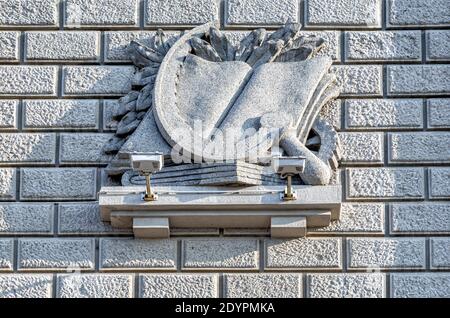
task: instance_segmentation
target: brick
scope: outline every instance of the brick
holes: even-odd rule
[[[450,233],[450,204],[440,203],[411,203],[409,204],[392,204],[390,208],[391,212],[391,233],[396,234],[432,233],[433,234]]]
[[[113,116],[120,106],[118,102],[118,100],[104,100],[103,105],[103,129],[107,131],[114,131],[117,129],[118,121],[113,119]]]
[[[387,27],[405,27],[428,26],[446,26],[450,20],[450,12],[447,0],[387,0]]]
[[[0,298],[52,298],[52,293],[53,275],[20,274],[2,274],[0,277],[0,285],[2,288],[0,291]]]
[[[357,198],[361,200],[366,199],[390,199],[395,198],[401,200],[424,197],[424,173],[422,169],[416,168],[353,168],[347,170],[347,197],[353,199]]]
[[[218,279],[217,275],[207,274],[139,274],[139,297],[142,298],[214,298],[218,297]]]
[[[450,269],[450,238],[433,238],[430,240],[431,248],[431,268],[438,269]]]
[[[13,239],[0,239],[0,272],[5,271],[12,271],[13,269],[13,264],[14,260],[13,253],[13,247],[14,243]]]
[[[301,292],[303,287],[301,274],[226,274],[224,277],[224,297],[229,298],[301,298],[303,293]]]
[[[124,270],[151,269],[158,270],[162,269],[173,270],[176,268],[177,260],[177,242],[174,240],[149,240],[127,239],[105,239],[100,239],[100,266],[101,270]]]
[[[309,0],[305,2],[306,10],[305,25],[310,26],[317,26],[333,28],[381,28],[381,0]]]
[[[332,71],[337,75],[337,83],[342,87],[341,96],[381,96],[382,92],[382,70],[381,66],[371,65],[338,65],[332,67]]]
[[[21,168],[21,198],[24,200],[84,200],[95,199],[96,195],[96,168]]]
[[[308,274],[308,297],[315,298],[385,298],[385,276],[379,273],[371,274],[366,273],[356,274],[340,273],[338,274]]]
[[[109,134],[91,133],[93,134],[67,133],[61,134],[60,145],[60,163],[63,164],[74,164],[72,163],[83,164],[87,163],[92,164],[98,164],[107,163],[112,157],[104,154],[103,148],[113,135]]]
[[[17,130],[18,128],[18,113],[19,101],[17,100],[0,100],[0,129],[5,130]]]
[[[59,19],[58,8],[59,0],[1,0],[0,3],[2,9],[0,13],[0,25],[3,27],[36,26],[43,27],[57,27],[59,23]]]
[[[427,101],[428,112],[428,127],[435,129],[445,129],[450,128],[450,99],[431,99]]]
[[[138,0],[124,0],[120,1],[110,0],[67,0],[65,7],[65,26],[74,28],[86,26],[128,27],[137,27],[139,22],[138,7]]]
[[[20,34],[20,32],[8,31],[0,31],[0,61],[11,62],[15,62],[19,61]]]
[[[396,273],[391,275],[391,297],[396,298],[450,298],[450,273]]]
[[[265,240],[265,270],[290,269],[338,269],[342,268],[342,243],[340,238],[303,238],[291,240]]]
[[[146,1],[145,14],[145,21],[147,25],[162,25],[166,26],[171,25],[186,25],[186,26],[203,24],[212,21],[219,21],[219,6],[217,1],[213,0],[192,0],[188,1],[178,0],[173,0],[169,1],[165,0],[153,0],[151,1]]]
[[[15,200],[16,196],[16,169],[8,168],[0,168],[0,201],[7,200]]]
[[[423,103],[421,99],[350,99],[346,101],[346,113],[345,120],[347,129],[360,129],[369,130],[392,129],[419,129],[423,127]]]
[[[419,94],[423,95],[444,94],[450,93],[450,81],[447,80],[450,76],[450,65],[389,65],[387,68],[387,89],[388,95],[412,95]]]
[[[405,269],[410,268],[421,269],[425,268],[425,238],[349,238],[347,242],[348,264],[348,269],[365,269],[369,268],[376,269]]]
[[[0,82],[0,95],[18,95],[37,96],[41,95],[50,96],[56,96],[57,78],[57,67],[51,66],[21,66],[15,65],[13,66],[0,66],[0,78],[7,79]]]
[[[50,129],[54,130],[75,129],[79,130],[98,129],[99,113],[99,102],[96,100],[25,100],[23,103],[24,120],[23,121],[24,129],[29,130],[43,130]]]
[[[324,105],[321,110],[319,115],[323,119],[324,119],[330,123],[337,130],[343,129],[342,128],[341,120],[342,116],[342,104],[341,100],[332,100]]]
[[[441,198],[450,198],[450,168],[433,168],[429,170],[429,180],[430,198],[434,199]]]
[[[35,134],[31,133],[0,133],[0,143],[2,146],[0,149],[0,165],[22,163],[49,164],[54,164],[55,160],[56,142],[56,135],[48,133]]]
[[[191,270],[220,269],[224,270],[235,269],[246,270],[257,269],[259,266],[259,249],[258,251],[259,241],[252,239],[186,239],[182,241],[182,268]]]
[[[100,47],[99,41],[100,37],[100,32],[79,32],[57,31],[55,32],[26,32],[26,60],[31,61],[59,61],[63,60],[88,61],[99,61]]]
[[[85,239],[73,238],[69,239],[53,238],[40,239],[34,238],[32,239],[19,239],[18,258],[18,269],[24,271],[31,270],[35,271],[42,270],[63,271],[74,270],[93,270],[95,263],[94,257],[95,247],[95,241],[92,239]]]
[[[450,30],[430,30],[426,32],[426,41],[427,45],[426,47],[427,61],[450,61]]]
[[[369,163],[378,164],[383,163],[383,158],[384,154],[383,147],[384,149],[383,134],[381,133],[364,133],[348,132],[342,133],[342,131],[339,135],[343,150],[342,162],[354,164],[359,163]]]
[[[133,275],[117,274],[85,274],[81,275],[77,274],[62,274],[57,276],[57,297],[60,298],[129,298],[133,297],[134,292]]]
[[[134,71],[134,67],[130,66],[67,66],[63,68],[64,88],[64,95],[118,95],[122,95],[128,93],[131,89],[131,81]]]
[[[421,31],[374,31],[370,32],[346,32],[346,61],[360,61],[369,62],[384,61],[388,62],[393,61],[421,61]]]
[[[293,22],[298,22],[299,18],[299,3],[295,0],[282,0],[278,1],[262,0],[228,0],[226,3],[226,16],[225,20],[227,25],[265,25],[269,26],[274,25],[283,25],[289,20]]]
[[[13,203],[9,204],[0,204],[0,235],[26,235],[45,234],[49,235],[53,233],[53,219],[54,215],[53,210],[53,205],[49,204],[32,204]]]

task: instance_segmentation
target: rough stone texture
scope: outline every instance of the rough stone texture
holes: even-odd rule
[[[396,298],[450,298],[450,273],[398,273],[391,275],[391,297]]]
[[[139,0],[123,0],[119,1],[111,0],[67,0],[65,7],[65,25],[69,27],[88,26],[119,26],[123,27],[128,26],[137,26],[139,17],[137,10]]]
[[[111,156],[105,155],[103,151],[104,146],[112,136],[112,134],[87,134],[73,133],[71,134],[61,134],[60,145],[60,163],[64,164],[75,163],[89,163],[93,165],[110,162]]]
[[[308,0],[306,3],[306,15],[305,24],[309,26],[316,26],[340,28],[344,27],[381,28],[381,4],[380,0]]]
[[[24,134],[20,133],[0,133],[0,165],[6,164],[23,163],[48,164],[53,164],[55,161],[56,135],[51,133],[33,134],[28,133]]]
[[[325,45],[317,54],[317,56],[327,56],[331,57],[335,61],[340,61],[341,57],[341,49],[340,45],[341,39],[340,32],[336,31],[301,31],[300,34],[306,36],[313,35],[321,38],[325,40]]]
[[[341,96],[357,96],[361,95],[380,96],[382,92],[382,69],[380,66],[372,65],[340,65],[338,66],[333,66],[332,69],[337,77],[338,85],[342,86],[341,92]]]
[[[433,168],[429,170],[429,178],[430,198],[450,198],[450,168]]]
[[[439,129],[450,128],[450,99],[431,99],[427,101],[428,111],[428,127]]]
[[[397,27],[401,26],[403,27],[426,26],[424,25],[433,26],[437,26],[441,25],[443,26],[449,23],[450,19],[450,12],[447,0],[387,0],[387,22],[388,26]]]
[[[16,196],[16,169],[8,168],[0,168],[0,201],[7,200],[15,200]]]
[[[69,60],[84,61],[99,61],[100,48],[99,44],[100,34],[99,32],[63,32],[60,31],[56,32],[26,32],[26,59],[32,61],[32,60],[47,61]]]
[[[363,268],[383,269],[388,268],[388,269],[425,268],[425,239],[421,238],[348,238],[348,247],[347,251],[348,255],[348,267],[351,269],[365,269]]]
[[[379,164],[383,162],[384,150],[383,152],[384,142],[382,133],[357,133],[348,132],[344,133],[339,133],[339,137],[343,148],[343,152],[342,163],[375,163]]]
[[[420,99],[398,99],[392,100],[373,99],[369,100],[365,99],[350,99],[346,101],[346,128],[351,129],[390,129],[419,129],[423,127],[423,101]]]
[[[0,100],[0,129],[3,129],[14,130],[18,128],[18,111],[19,101],[17,100]]]
[[[341,100],[333,100],[324,105],[321,110],[319,115],[323,119],[324,119],[333,126],[336,130],[340,130],[342,127],[341,121],[342,115],[342,104]]]
[[[56,95],[57,67],[51,66],[19,66],[16,65],[12,66],[0,66],[0,78],[3,78],[0,82],[0,95],[45,95],[52,96]]]
[[[387,66],[387,89],[388,95],[412,95],[419,94],[424,95],[443,94],[450,93],[450,81],[447,80],[450,76],[450,65],[393,65],[391,66]]]
[[[226,16],[225,20],[227,25],[280,25],[285,23],[289,20],[293,22],[298,22],[299,14],[299,3],[295,0],[281,0],[277,1],[265,0],[228,0],[226,3]]]
[[[257,269],[259,266],[258,258],[259,260],[258,241],[253,239],[186,239],[182,241],[182,264],[183,268],[191,270],[198,269],[202,270],[207,269],[231,269],[236,268],[241,270],[250,269]]]
[[[450,30],[431,30],[426,32],[427,49],[426,52],[428,61],[450,61]]]
[[[379,273],[373,274],[361,273],[363,274],[308,274],[308,297],[315,298],[381,298],[385,297],[385,276]]]
[[[302,278],[301,274],[226,274],[224,277],[224,297],[229,298],[302,298]]]
[[[103,270],[118,270],[123,269],[127,270],[138,269],[150,269],[159,270],[163,269],[172,270],[176,269],[177,259],[177,242],[174,240],[149,240],[127,239],[101,239],[100,244],[100,268]]]
[[[9,204],[0,204],[0,234],[13,235],[18,235],[45,234],[49,235],[53,233],[53,223],[54,209],[52,204],[30,204],[13,203]]]
[[[349,61],[421,61],[421,31],[375,31],[373,32],[346,32],[346,60]]]
[[[335,233],[339,234],[346,233],[354,234],[359,233],[384,233],[384,204],[355,204],[343,203],[341,208],[340,219],[336,221],[332,221],[330,225],[326,227],[312,228],[308,230],[308,234],[317,233]]]
[[[104,100],[103,105],[103,129],[109,131],[114,131],[117,129],[118,121],[113,119],[113,116],[120,106],[118,102],[118,100]]]
[[[206,274],[164,274],[160,275],[154,274],[141,274],[139,277],[139,297],[144,298],[213,298],[218,297],[218,278],[216,275]]]
[[[424,173],[422,169],[416,168],[361,168],[347,169],[347,196],[350,198],[357,198],[361,200],[368,198],[376,199],[391,198],[405,199],[412,198],[422,198],[424,195]]]
[[[175,0],[170,1],[162,0],[153,0],[151,1],[146,1],[146,6],[145,10],[146,18],[145,17],[146,24],[153,25],[168,25],[172,24],[177,25],[196,25],[218,20],[219,20],[219,6],[216,0],[189,0],[191,1]]]
[[[416,133],[391,133],[388,135],[389,145],[389,162],[394,163],[402,163],[429,162],[433,163],[450,162],[450,141],[450,133],[446,132],[418,132]]]
[[[13,247],[14,241],[11,239],[0,239],[0,272],[5,271],[12,271],[13,269]]]
[[[265,268],[270,270],[279,269],[296,269],[300,268],[305,269],[313,268],[336,269],[342,268],[342,253],[341,249],[342,243],[340,238],[299,238],[301,239],[283,240],[265,240]]]
[[[96,198],[96,168],[23,168],[21,171],[21,198],[24,200],[87,200]]]
[[[24,122],[24,128],[29,130],[54,129],[58,130],[63,129],[98,129],[98,124],[99,102],[95,100],[23,100]]]
[[[52,293],[53,275],[18,274],[2,274],[0,277],[0,286],[2,287],[0,290],[0,298],[48,298],[52,297]]]
[[[72,238],[68,239],[54,238],[42,239],[35,238],[31,239],[20,239],[18,251],[18,270],[50,270],[54,271],[85,270],[90,270],[94,269],[95,259],[94,261],[95,241],[92,239],[84,239]]]
[[[128,66],[66,66],[63,71],[64,81],[64,95],[120,95],[128,93],[131,89],[131,81],[134,71],[134,67]]]
[[[0,61],[17,61],[19,60],[20,32],[8,31],[0,31]]]
[[[58,6],[59,0],[41,0],[37,1],[25,0],[2,0],[1,5],[2,9],[0,13],[0,25],[7,27],[32,26],[49,27],[56,27],[59,22]]]
[[[133,297],[133,275],[115,274],[87,274],[83,275],[75,274],[70,274],[68,275],[59,275],[57,278],[57,297],[62,298],[129,298]]]
[[[450,267],[450,238],[431,238],[431,267],[438,269],[449,269]]]
[[[450,233],[450,204],[440,203],[428,203],[416,204],[413,203],[409,204],[391,204],[391,232],[395,234],[420,233]]]

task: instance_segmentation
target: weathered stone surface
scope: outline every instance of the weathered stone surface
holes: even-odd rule
[[[133,287],[133,275],[117,274],[85,274],[81,275],[77,274],[67,274],[65,275],[58,275],[57,280],[57,297],[60,298],[129,298],[133,297],[134,292]]]
[[[100,45],[99,41],[100,37],[100,32],[76,32],[59,31],[55,32],[26,32],[26,59],[31,61],[35,60],[44,61],[72,60],[81,61],[99,61]]]
[[[0,34],[0,61],[17,61],[19,60],[20,32],[6,31],[2,31]]]
[[[43,95],[56,96],[57,67],[51,66],[19,66],[15,65],[13,66],[0,66],[0,78],[5,79],[0,82],[0,95]]]
[[[341,121],[342,115],[342,104],[341,100],[334,100],[329,102],[323,106],[320,112],[320,118],[324,119],[325,120],[333,126],[336,130],[340,130],[342,127]]]
[[[355,168],[347,170],[347,196],[350,198],[360,198],[358,199],[373,198],[385,199],[392,198],[404,199],[413,198],[422,198],[424,195],[424,173],[422,169],[416,168]]]
[[[402,269],[411,268],[425,268],[425,239],[421,238],[349,238],[347,242],[348,244],[348,266],[350,269],[379,268]]]
[[[429,170],[429,178],[430,186],[429,184],[430,192],[430,198],[446,198],[450,197],[450,168],[433,168]]]
[[[95,100],[23,100],[24,122],[23,124],[25,129],[35,130],[46,129],[98,129],[98,124],[99,102]]]
[[[361,95],[380,96],[382,93],[382,70],[381,66],[371,65],[340,65],[332,67],[333,72],[337,75],[338,85],[342,86],[341,96],[357,96]]]
[[[6,27],[29,26],[52,27],[56,27],[59,21],[58,6],[59,0],[42,0],[38,1],[22,0],[2,0],[2,9],[0,13],[0,25]]]
[[[440,203],[412,203],[408,204],[391,204],[391,232],[396,234],[419,233],[450,233],[450,204]]]
[[[362,273],[360,274],[353,274],[344,273],[340,274],[308,274],[308,297],[315,298],[381,298],[385,297],[385,276],[379,273],[373,274]]]
[[[73,200],[94,199],[96,196],[96,169],[92,168],[23,168],[21,171],[21,198],[24,200]]]
[[[375,31],[373,32],[346,32],[346,60],[349,61],[421,61],[421,31]]]
[[[289,20],[293,22],[298,22],[299,14],[299,3],[295,0],[282,0],[278,1],[262,0],[230,0],[226,2],[226,16],[225,20],[227,25],[281,25],[285,23]]]
[[[448,8],[448,0],[389,0],[387,3],[387,22],[388,26],[397,27],[401,26],[405,27],[424,26],[426,25],[431,26],[438,26],[440,25],[445,26],[450,20],[450,11]]]
[[[53,275],[20,274],[2,274],[0,277],[0,286],[3,286],[0,290],[0,298],[52,298],[52,287]]]
[[[56,271],[79,270],[90,270],[94,269],[95,262],[94,258],[95,242],[93,239],[84,239],[74,238],[68,239],[52,238],[40,239],[35,238],[31,239],[20,239],[18,251],[18,270],[52,270]]]
[[[224,277],[224,297],[229,298],[302,298],[302,278],[301,274],[226,274]]]
[[[177,262],[177,242],[174,240],[148,240],[126,239],[101,239],[100,244],[100,267],[102,270],[137,269],[164,269],[175,270]]]
[[[0,165],[4,164],[25,163],[47,164],[51,164],[55,162],[56,140],[56,135],[50,133],[34,134],[28,133],[24,134],[20,133],[0,133],[0,144],[2,145],[0,149]]]
[[[450,81],[447,80],[450,76],[450,65],[389,65],[387,68],[387,89],[388,95],[410,95],[419,94],[424,95],[443,94],[450,93]]]
[[[432,128],[450,128],[450,99],[431,99],[427,101],[428,109],[428,126]]]
[[[186,239],[182,241],[182,264],[183,268],[191,270],[197,269],[202,270],[209,269],[247,269],[257,269],[259,266],[259,258],[258,241],[251,239]]]
[[[13,203],[9,204],[0,204],[0,234],[12,235],[23,234],[21,235],[38,234],[52,234],[53,230],[53,205],[49,204],[30,204]]]
[[[217,275],[205,274],[139,274],[139,297],[144,298],[213,298],[218,297],[218,279]]]
[[[310,0],[306,2],[306,25],[339,28],[346,27],[377,28],[381,28],[381,4],[380,0]]]
[[[284,240],[265,240],[265,269],[272,269],[300,268],[304,269],[313,268],[318,268],[337,269],[342,268],[342,253],[341,249],[342,243],[340,238],[300,238],[302,239]]]
[[[18,128],[18,111],[19,101],[17,100],[0,100],[0,129],[8,129],[14,130]]]
[[[137,10],[139,1],[135,0],[124,0],[120,1],[110,0],[67,0],[65,7],[65,25],[69,27],[90,26],[108,26],[112,27],[117,26],[137,26],[139,17]]]
[[[131,80],[134,72],[134,68],[130,66],[67,66],[63,68],[64,84],[64,95],[119,95],[127,93],[131,90]]]
[[[367,99],[350,99],[346,101],[346,128],[351,129],[386,129],[390,128],[399,129],[418,129],[423,127],[423,101],[420,99],[375,99],[371,100]]]
[[[5,271],[12,271],[13,269],[13,246],[14,242],[13,239],[0,239],[0,272]]]
[[[15,200],[16,196],[16,169],[8,168],[0,168],[0,201],[5,200]]]
[[[339,133],[339,136],[343,150],[342,163],[375,163],[379,164],[383,162],[384,150],[383,133],[358,133],[346,132],[344,133]]]
[[[153,25],[168,25],[172,24],[177,25],[196,25],[219,20],[219,6],[216,0],[189,0],[191,1],[175,0],[170,1],[162,0],[154,0],[150,1],[147,1],[145,10],[146,16],[146,24]]]
[[[450,268],[450,238],[431,238],[431,267],[438,269],[446,269]]]
[[[397,273],[391,275],[391,297],[396,298],[450,298],[450,274],[446,273]]]
[[[109,131],[114,131],[117,129],[118,121],[112,118],[120,106],[118,102],[118,100],[104,100],[103,105],[103,129]]]
[[[71,134],[61,134],[60,145],[60,163],[64,164],[73,163],[86,163],[95,164],[108,163],[112,156],[105,155],[103,151],[104,146],[113,135],[111,134],[103,134],[97,133],[87,134],[73,133]]]
[[[430,30],[426,31],[427,51],[426,49],[427,57],[427,61],[450,61],[450,30]]]

